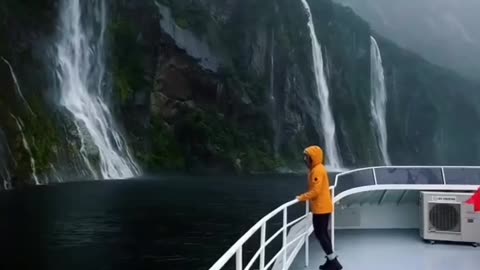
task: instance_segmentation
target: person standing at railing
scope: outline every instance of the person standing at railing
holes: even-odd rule
[[[308,176],[309,184],[309,190],[304,194],[297,197],[298,201],[306,202],[308,201],[311,205],[311,209],[313,216],[313,224],[315,236],[319,241],[326,255],[326,260],[325,264],[321,265],[319,269],[332,270],[339,270],[343,268],[333,250],[328,228],[331,215],[334,210],[329,186],[330,184],[327,171],[324,165],[324,157],[323,150],[318,146],[310,146],[304,150],[304,160],[310,171]]]

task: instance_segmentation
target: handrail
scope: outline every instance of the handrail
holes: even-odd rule
[[[307,234],[309,234],[309,232],[307,231],[305,232],[304,232],[299,235],[294,239],[286,244],[284,248],[287,248],[297,241],[298,241]],[[275,255],[265,267],[268,268],[272,265],[284,250],[283,247],[282,249],[275,254]],[[285,265],[287,260],[285,256],[284,259],[284,265]],[[284,252],[283,254],[285,254]]]
[[[430,187],[440,188],[445,187],[448,185],[446,181],[445,169],[480,169],[480,166],[413,166],[401,165],[399,166],[377,166],[361,168],[356,169],[340,173],[335,176],[335,181],[333,186],[331,186],[332,196],[332,203],[335,204],[339,200],[348,195],[350,191],[345,191],[339,194],[335,194],[335,190],[337,186],[338,182],[341,177],[346,175],[350,175],[357,172],[368,171],[372,171],[374,183],[375,184],[366,186],[353,188],[358,192],[359,191],[373,190],[377,189],[372,187],[382,187],[390,189],[399,188],[404,188],[409,185],[393,184],[378,184],[376,173],[376,169],[441,169],[442,184],[428,184],[418,185],[412,186],[416,189],[421,189],[419,188],[427,189]],[[335,212],[333,212],[331,219],[331,233],[332,245],[334,249],[335,243]],[[455,187],[450,187],[453,189],[458,189],[469,188],[474,190],[474,185],[462,185]]]
[[[280,206],[265,216],[252,227],[221,257],[217,261],[209,270],[220,270],[230,260],[236,255],[236,270],[243,270],[243,257],[242,259],[243,245],[261,228],[261,245],[259,249],[248,264],[246,269],[249,269],[252,265],[254,260],[258,259],[258,252],[260,252],[261,260],[260,264],[264,264],[264,255],[266,246],[271,242],[273,237],[268,240],[267,244],[265,240],[266,223],[275,216],[281,212],[283,212],[283,223],[282,228],[273,236],[275,237],[279,235],[283,232],[283,244],[280,252],[284,252],[286,257],[287,244],[286,239],[287,235],[286,231],[289,227],[294,225],[294,222],[287,223],[287,208],[300,202],[296,199],[295,199]],[[306,214],[302,217],[308,217],[308,206],[306,209]],[[260,269],[263,270],[266,265],[261,265]],[[294,220],[298,223],[301,219]]]
[[[280,229],[268,239],[269,240],[264,241],[264,245],[260,247],[250,260],[250,261],[245,268],[245,270],[249,270],[253,265],[255,261],[270,243],[279,235],[285,231],[283,227]],[[304,215],[287,224],[285,228],[288,228],[299,222],[308,216],[307,214]],[[298,242],[298,239],[294,240]],[[289,242],[293,242],[295,241],[291,241]]]
[[[296,199],[280,206],[265,216],[252,227],[221,257],[216,262],[209,270],[221,270],[235,255],[236,265],[236,270],[249,270],[257,259],[260,258],[259,263],[260,265],[259,270],[265,270],[272,266],[275,261],[283,254],[283,270],[287,269],[287,265],[292,259],[291,257],[287,258],[287,248],[304,237],[305,239],[305,258],[306,266],[308,266],[309,256],[309,249],[308,240],[311,233],[311,225],[307,225],[304,231],[294,239],[287,242],[287,229],[309,216],[309,203],[306,204],[305,215],[302,216],[289,223],[287,221],[287,208],[300,202]],[[383,186],[391,188],[394,186],[403,187],[407,185],[386,185],[378,184],[375,171],[377,169],[441,169],[441,173],[443,182],[441,185],[420,185],[423,186],[447,186],[445,174],[445,169],[480,169],[480,166],[409,166],[404,165],[400,166],[377,166],[360,168],[340,173],[335,176],[334,184],[330,188],[332,195],[332,203],[335,204],[337,200],[342,198],[341,193],[336,196],[335,192],[339,179],[343,176],[352,174],[358,172],[372,170],[375,184],[369,186],[379,187]],[[259,230],[261,230],[261,240],[260,247],[248,263],[243,269],[243,245]],[[282,247],[269,262],[265,265],[265,249],[279,234],[283,234],[283,240]],[[283,212],[283,224],[281,229],[268,239],[266,239],[266,223],[281,212]],[[335,243],[335,236],[334,232],[335,224],[334,213],[332,213],[331,221],[332,245]],[[356,189],[366,190],[365,186]],[[300,242],[297,247],[301,246]],[[457,187],[462,189],[462,186]],[[295,257],[295,254],[290,255]]]
[[[339,178],[343,176],[352,174],[356,172],[371,170],[380,169],[441,169],[442,171],[442,178],[446,179],[445,178],[444,168],[445,169],[480,169],[480,166],[421,166],[415,165],[417,166],[412,166],[404,165],[396,166],[390,165],[392,166],[375,166],[360,168],[355,169],[340,173],[335,176],[335,181],[333,186],[331,186],[335,189],[338,183]]]

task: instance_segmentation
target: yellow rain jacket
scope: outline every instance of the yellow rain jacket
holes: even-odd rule
[[[303,202],[309,201],[311,206],[311,210],[313,214],[329,214],[333,212],[333,207],[330,189],[329,188],[330,184],[328,175],[326,169],[324,165],[324,156],[323,152],[321,148],[317,146],[310,146],[305,150],[305,154],[309,156],[312,162],[310,172],[308,177],[309,183],[309,191],[303,195],[299,196],[299,200]]]

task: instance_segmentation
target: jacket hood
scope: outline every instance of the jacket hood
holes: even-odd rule
[[[320,164],[324,164],[324,154],[322,149],[318,146],[309,146],[311,147],[307,147],[304,151],[304,154],[308,155],[312,161],[312,168]]]

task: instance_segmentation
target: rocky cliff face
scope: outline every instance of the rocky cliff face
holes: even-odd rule
[[[150,108],[150,127],[145,128],[152,138],[147,153],[139,154],[153,169],[164,166],[175,168],[245,169],[249,171],[270,170],[283,165],[287,159],[294,160],[309,141],[318,141],[321,136],[313,127],[319,124],[311,78],[312,74],[308,50],[309,38],[306,26],[306,18],[300,6],[296,6],[296,13],[285,13],[280,10],[289,8],[290,2],[229,1],[225,2],[204,1],[192,4],[188,1],[159,1],[152,4],[156,13],[152,13],[152,6],[144,8],[142,15],[149,10],[158,26],[145,28],[134,21],[125,21],[121,24],[138,26],[133,32],[152,38],[141,42],[145,44],[157,44],[157,55],[147,55],[156,60],[147,70],[153,70],[150,79],[151,89],[147,92]],[[137,59],[145,57],[145,49],[137,42],[132,47],[139,47]],[[143,28],[156,33],[143,35]],[[298,24],[298,18],[302,18],[305,23]],[[134,98],[136,91],[132,91],[130,98]],[[121,16],[122,20],[126,20],[127,16]]]
[[[401,51],[391,42],[379,36],[379,45],[382,50],[385,62],[386,84],[389,94],[387,123],[390,134],[389,146],[394,161],[398,164],[409,164],[421,162],[423,164],[441,164],[470,165],[478,164],[480,157],[477,150],[479,146],[478,131],[470,125],[480,120],[477,106],[479,97],[478,92],[480,88],[477,83],[469,81],[438,66],[433,65],[414,54],[406,51]]]
[[[2,162],[4,166],[3,182],[15,186],[21,186],[25,184],[33,184],[37,181],[47,181],[44,174],[50,171],[56,160],[58,136],[53,120],[56,116],[50,106],[48,86],[49,70],[46,69],[44,60],[48,52],[45,43],[49,34],[53,31],[55,22],[51,19],[55,16],[55,1],[3,1],[0,5],[0,44],[0,83],[1,87],[0,96],[0,125],[3,131],[1,135],[3,146]],[[38,174],[33,178],[34,172]]]
[[[320,128],[320,106],[316,94],[306,13],[300,1],[282,0],[259,1],[255,0],[201,1],[178,0],[108,1],[108,41],[107,68],[113,86],[109,104],[137,160],[146,171],[155,172],[165,170],[258,172],[286,168],[296,169],[300,166],[302,149],[309,144],[324,144]],[[58,4],[56,0],[22,1],[7,0],[0,4],[0,53],[8,62],[0,61],[0,129],[0,176],[9,184],[13,174],[17,186],[65,179],[82,178],[82,168],[78,164],[78,136],[57,105],[50,50],[55,31]],[[475,153],[464,155],[465,151],[479,146],[471,128],[455,120],[455,115],[476,123],[478,113],[475,106],[478,86],[430,64],[373,33],[377,38],[384,57],[389,100],[388,117],[389,148],[394,163],[475,163],[480,157]],[[380,153],[376,145],[370,110],[370,27],[349,9],[337,5],[328,0],[310,1],[315,27],[322,47],[340,151],[347,167],[379,164]],[[454,141],[467,142],[458,147]],[[18,86],[15,82],[11,69],[16,74]],[[19,84],[23,95],[19,95]]]
[[[430,62],[446,67],[478,82],[478,74],[480,70],[480,65],[478,61],[480,57],[480,33],[478,15],[480,8],[480,2],[473,0],[452,1],[446,0],[426,0],[414,1],[410,0],[390,2],[381,0],[368,0],[364,1],[348,0],[334,0],[337,2],[351,7],[364,19],[369,22],[375,31],[402,47],[421,55]]]

